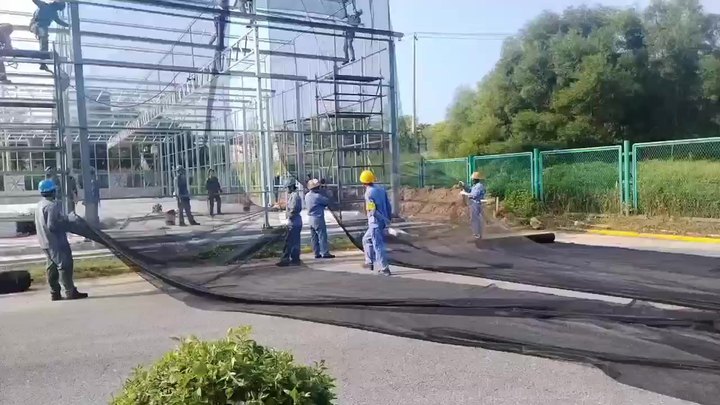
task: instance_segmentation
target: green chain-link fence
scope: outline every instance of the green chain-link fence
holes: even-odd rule
[[[467,181],[468,173],[468,158],[455,158],[453,159],[425,160],[423,167],[424,187],[451,187],[459,181]]]
[[[542,197],[546,208],[553,212],[577,212],[590,213],[611,212],[620,213],[622,206],[622,147],[618,145],[603,147],[546,151],[540,152],[541,160],[540,165],[542,176]]]
[[[700,139],[633,144],[632,178],[633,182],[633,204],[640,213],[651,215],[669,215],[716,218],[720,217],[720,138],[706,138]]]
[[[523,153],[516,153],[496,155],[476,156],[471,159],[472,171],[478,171],[485,175],[486,179],[485,187],[491,195],[504,200],[512,191],[526,191],[532,194],[533,168],[533,154],[530,152]]]

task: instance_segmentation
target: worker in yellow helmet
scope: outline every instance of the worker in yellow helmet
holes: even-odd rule
[[[390,276],[391,274],[389,267],[385,245],[385,232],[389,226],[392,215],[392,211],[386,190],[380,186],[376,185],[376,179],[373,173],[368,170],[364,170],[360,176],[360,181],[366,189],[364,197],[368,222],[368,228],[362,239],[363,248],[365,255],[365,267],[374,272],[375,265],[379,265],[379,274]]]
[[[471,227],[473,235],[476,239],[480,239],[482,237],[484,221],[483,216],[483,199],[484,201],[486,191],[482,181],[485,177],[479,172],[474,172],[471,177],[472,185],[469,191],[465,188],[464,183],[460,182],[460,184],[463,189],[459,195],[468,196],[471,221]]]

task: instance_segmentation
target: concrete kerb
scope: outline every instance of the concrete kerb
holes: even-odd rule
[[[664,240],[696,243],[715,244],[720,244],[720,238],[713,237],[693,236],[679,235],[665,234],[647,233],[627,231],[611,230],[588,230],[580,233],[608,236],[625,237]]]

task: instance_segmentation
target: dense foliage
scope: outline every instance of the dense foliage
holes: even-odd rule
[[[148,368],[137,369],[125,385],[122,393],[112,401],[112,405],[182,405],[219,404],[326,405],[334,403],[334,380],[326,374],[325,368],[322,364],[312,367],[296,365],[291,354],[263,347],[249,338],[249,327],[231,331],[224,340],[207,342],[192,338],[184,340],[177,349],[167,354],[156,364]]]
[[[501,56],[494,69],[475,89],[460,90],[445,120],[429,129],[433,153],[441,158],[526,150],[531,148],[574,147],[612,144],[624,139],[636,142],[715,135],[720,125],[720,17],[704,12],[698,0],[653,0],[645,10],[587,7],[569,8],[561,14],[545,12],[530,23],[515,36],[506,40]]]

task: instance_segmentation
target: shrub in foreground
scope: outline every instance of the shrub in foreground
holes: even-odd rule
[[[296,365],[291,354],[261,346],[250,338],[250,327],[229,330],[227,337],[218,341],[201,341],[193,337],[183,340],[178,348],[168,353],[155,364],[147,368],[137,368],[126,383],[120,395],[112,400],[111,405],[227,405],[231,404],[264,405],[319,405],[332,404],[335,396],[333,391],[335,387],[334,379],[328,375],[322,362],[312,367]]]

